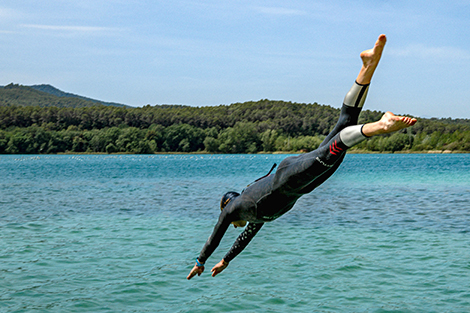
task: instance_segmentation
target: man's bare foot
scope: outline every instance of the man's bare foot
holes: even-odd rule
[[[372,78],[374,72],[379,63],[387,40],[386,36],[383,34],[378,37],[378,38],[373,48],[365,51],[361,52],[360,56],[362,60],[363,64],[360,72],[356,80],[360,84],[369,84]]]
[[[378,38],[373,48],[365,51],[361,52],[360,56],[363,62],[363,67],[377,66],[379,62],[387,40],[386,36],[383,34],[378,37]]]
[[[392,112],[386,112],[379,121],[372,123],[365,124],[362,129],[364,136],[370,137],[376,135],[391,133],[414,125],[417,121],[417,119],[408,117],[394,115]]]

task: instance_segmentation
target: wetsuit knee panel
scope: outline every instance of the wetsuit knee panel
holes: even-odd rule
[[[352,107],[357,107],[362,108],[365,102],[367,96],[368,90],[369,85],[362,85],[355,82],[354,84],[346,95],[343,102],[346,105]]]
[[[353,125],[355,126],[350,126],[343,129],[339,134],[341,141],[348,147],[352,147],[357,144],[361,142],[367,138],[362,132],[362,129],[363,125]]]

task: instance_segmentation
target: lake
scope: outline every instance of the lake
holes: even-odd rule
[[[206,273],[189,281],[185,279],[217,220],[220,198],[228,190],[240,191],[249,183],[268,172],[273,165],[289,155],[0,155],[0,311],[5,312],[417,312],[470,312],[470,154],[349,154],[338,171],[319,188],[301,198],[289,213],[263,227],[247,248],[217,278],[210,277],[210,270],[227,252],[241,230],[230,227],[217,250],[207,262]]]

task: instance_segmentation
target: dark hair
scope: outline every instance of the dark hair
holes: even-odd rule
[[[220,208],[222,211],[225,207],[231,200],[240,195],[239,193],[232,191],[225,193],[222,198],[220,204]]]

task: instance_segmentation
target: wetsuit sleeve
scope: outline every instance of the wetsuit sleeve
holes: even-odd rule
[[[233,220],[230,213],[225,210],[222,211],[211,235],[206,242],[198,258],[199,261],[203,263],[207,260],[217,247],[225,233],[230,224]]]
[[[264,224],[265,223],[248,223],[248,224],[244,231],[238,237],[233,245],[230,250],[223,259],[227,262],[229,262],[239,254],[248,244],[261,228]]]

